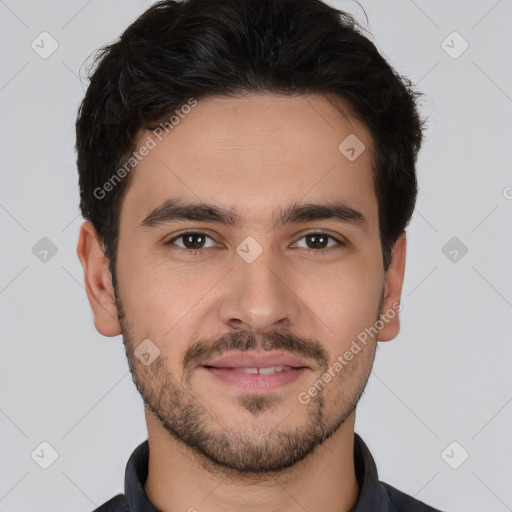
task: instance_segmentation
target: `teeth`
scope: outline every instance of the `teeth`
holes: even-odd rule
[[[252,367],[254,368],[240,368],[239,370],[244,373],[253,374],[261,374],[266,375],[289,370],[292,368],[284,365],[279,366],[275,366],[262,368]]]
[[[258,368],[240,368],[239,370],[244,373],[251,374],[258,374]]]
[[[281,366],[273,366],[275,367],[259,368],[259,374],[263,374],[266,375],[284,371],[285,368],[289,370],[289,367]]]

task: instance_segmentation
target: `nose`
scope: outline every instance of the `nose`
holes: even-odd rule
[[[286,271],[284,265],[272,257],[272,252],[270,248],[264,250],[255,260],[249,263],[237,255],[234,259],[234,266],[225,283],[219,312],[222,322],[230,327],[246,330],[255,334],[261,334],[279,328],[290,328],[298,321],[300,312],[300,300],[296,294],[291,273]]]

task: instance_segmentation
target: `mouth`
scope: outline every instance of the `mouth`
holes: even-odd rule
[[[229,354],[223,357],[207,362],[202,367],[211,375],[225,384],[255,391],[268,391],[292,383],[308,370],[312,369],[306,362],[295,356],[284,353],[256,353],[243,353]]]
[[[209,366],[205,366],[205,368],[229,370],[233,370],[234,372],[248,374],[269,375],[285,371],[297,369],[289,366],[279,365],[281,366],[257,367],[223,367]]]
[[[256,351],[252,349],[246,352],[239,352],[227,354],[218,358],[206,361],[203,366],[207,367],[222,368],[247,368],[251,369],[255,368],[259,369],[280,368],[288,369],[289,368],[308,368],[312,369],[308,362],[300,358],[289,353],[274,351],[270,352]]]

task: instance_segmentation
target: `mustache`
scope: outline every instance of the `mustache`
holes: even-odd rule
[[[183,365],[185,372],[195,367],[200,366],[202,362],[216,356],[220,356],[228,352],[239,351],[245,352],[251,349],[261,348],[266,351],[277,350],[290,353],[303,358],[315,361],[322,371],[327,370],[329,358],[327,352],[317,340],[294,334],[288,329],[276,329],[270,333],[258,336],[246,331],[238,331],[231,333],[227,333],[212,342],[208,340],[200,340],[192,344],[185,353],[183,359]]]

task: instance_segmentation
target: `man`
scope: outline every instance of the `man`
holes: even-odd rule
[[[101,50],[77,122],[77,145],[82,214],[87,221],[82,225],[77,250],[97,331],[106,336],[122,335],[134,382],[143,399],[149,439],[136,448],[127,465],[124,490],[97,511],[324,511],[429,511],[436,510],[380,481],[369,449],[354,431],[356,407],[370,375],[378,341],[390,341],[399,333],[399,314],[406,253],[405,229],[414,209],[417,190],[415,163],[423,132],[410,82],[395,73],[349,15],[316,0],[170,0],[155,4],[128,28],[118,41]]]

